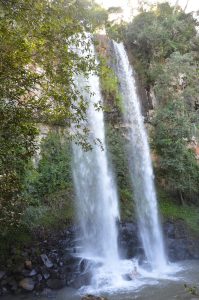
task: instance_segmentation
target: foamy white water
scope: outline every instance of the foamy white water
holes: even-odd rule
[[[97,110],[95,105],[103,102],[102,96],[100,90],[100,85],[98,76],[93,72],[86,78],[80,77],[77,79],[79,92],[86,98],[89,103],[87,114],[89,128],[91,132],[90,136],[90,140],[93,150],[87,152],[83,151],[81,147],[73,144],[73,175],[77,201],[77,213],[81,231],[80,235],[82,250],[80,251],[82,257],[88,257],[95,261],[100,260],[103,266],[109,265],[109,268],[116,271],[119,260],[117,237],[117,229],[116,222],[119,217],[119,212],[116,186],[107,159],[107,150],[105,140],[104,115],[102,110]],[[103,151],[99,145],[95,145],[94,139],[100,139],[103,149]],[[94,47],[92,44],[89,55],[95,56]],[[90,87],[90,92],[86,91],[88,86]]]
[[[120,83],[124,109],[124,119],[125,123],[129,124],[129,133],[130,141],[128,147],[129,164],[136,205],[139,229],[140,234],[147,260],[151,267],[152,271],[157,275],[162,273],[166,273],[168,269],[167,264],[167,260],[164,247],[162,232],[159,219],[156,195],[154,183],[154,177],[147,136],[144,125],[139,102],[139,98],[137,93],[134,72],[130,64],[123,44],[114,42],[114,46],[117,64],[116,64],[118,76]]]

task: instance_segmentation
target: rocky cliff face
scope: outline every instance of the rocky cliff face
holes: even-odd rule
[[[165,245],[169,261],[174,262],[187,259],[199,259],[199,243],[198,236],[192,235],[185,224],[182,220],[172,221],[174,220],[168,220],[163,224],[163,228],[165,240]],[[125,222],[120,224],[119,229],[119,240],[121,252],[124,257],[131,258],[137,256],[141,260],[144,258],[143,249],[141,245],[140,239],[138,235],[138,229],[136,223],[132,222]]]

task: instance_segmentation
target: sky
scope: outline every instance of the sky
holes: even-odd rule
[[[138,4],[139,0],[96,0],[96,2],[97,2],[106,8],[108,8],[112,6],[118,7],[118,6],[122,7],[124,12],[123,15],[126,20],[129,20],[132,12],[132,7],[135,11]],[[186,5],[187,1],[188,1],[188,6],[187,4],[186,12],[195,11],[199,10],[199,0],[182,0],[178,0],[178,5],[179,5],[184,9]],[[167,0],[146,0],[145,2],[149,3],[164,2]],[[174,5],[175,4],[177,0],[169,0],[170,3]]]

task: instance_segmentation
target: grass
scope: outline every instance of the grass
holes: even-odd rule
[[[176,204],[174,199],[171,198],[167,193],[163,191],[159,191],[158,194],[160,210],[162,215],[164,219],[170,219],[175,220],[180,219],[184,221],[189,229],[195,233],[199,233],[199,208],[195,206],[190,206],[186,205],[182,206]]]

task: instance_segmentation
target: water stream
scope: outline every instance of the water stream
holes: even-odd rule
[[[117,72],[121,88],[121,92],[123,100],[124,112],[124,120],[127,125],[128,123],[128,133],[129,137],[128,150],[129,164],[133,188],[139,226],[139,230],[145,253],[147,260],[150,265],[153,272],[161,273],[165,273],[167,266],[167,261],[164,246],[162,233],[159,219],[155,187],[154,184],[154,178],[148,142],[140,107],[138,94],[136,90],[136,84],[134,72],[130,64],[123,44],[114,42],[114,47],[115,51]]]
[[[86,98],[89,103],[87,114],[88,122],[88,126],[90,130],[90,140],[93,150],[86,152],[82,150],[81,146],[73,145],[73,175],[77,201],[77,209],[78,219],[81,230],[80,236],[81,256],[91,259],[97,262],[101,262],[105,266],[109,265],[109,269],[115,272],[119,260],[117,240],[117,231],[116,222],[119,218],[119,212],[116,185],[109,165],[107,159],[107,151],[105,139],[104,118],[102,109],[96,109],[96,105],[103,103],[98,76],[93,72],[86,78],[79,78],[78,83],[78,87],[82,95]],[[100,139],[101,147],[93,142],[97,139]],[[94,46],[91,45],[91,53],[94,57]],[[90,86],[90,92],[85,88]]]

